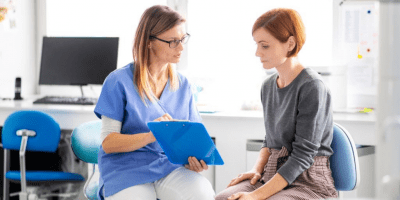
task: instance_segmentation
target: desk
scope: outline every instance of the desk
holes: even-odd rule
[[[99,119],[95,115],[93,111],[95,107],[94,105],[85,106],[79,105],[53,105],[37,104],[33,104],[33,102],[36,98],[29,99],[20,101],[0,101],[0,126],[2,126],[6,118],[12,113],[19,110],[35,110],[42,111],[52,116],[60,125],[61,129],[68,130],[72,130],[79,125],[84,122],[90,121]]]
[[[227,186],[231,179],[235,177],[239,174],[246,171],[246,143],[248,139],[264,139],[265,134],[263,114],[261,111],[239,111],[235,112],[202,113],[203,122],[210,135],[215,138],[218,150],[225,162],[225,166],[216,166],[215,178],[216,190],[217,193],[223,190]],[[8,115],[18,110],[37,110],[45,112],[51,115],[60,125],[61,129],[71,130],[77,126],[85,122],[97,119],[93,111],[95,106],[61,105],[44,105],[32,104],[34,99],[27,99],[22,101],[0,101],[0,126],[2,126]],[[375,132],[375,124],[376,118],[374,113],[365,114],[361,113],[334,113],[334,121],[339,124],[343,125],[352,135],[354,140],[357,144],[368,145],[376,145]]]

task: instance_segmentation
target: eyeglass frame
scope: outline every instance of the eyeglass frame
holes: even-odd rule
[[[170,48],[176,48],[179,44],[180,43],[185,44],[189,40],[190,36],[189,32],[188,34],[187,32],[186,34],[183,38],[179,40],[175,40],[167,41],[159,38],[155,36],[150,36],[150,40],[151,39],[153,38],[163,42],[168,43]],[[174,47],[171,47],[171,43],[176,42],[174,41],[178,41],[180,42]],[[184,43],[183,42],[184,38],[185,40],[187,37],[187,41]]]

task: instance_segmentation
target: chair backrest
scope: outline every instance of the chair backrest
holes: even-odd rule
[[[360,176],[358,158],[357,150],[354,142],[351,136],[346,129],[339,125],[335,123],[333,129],[333,138],[331,146],[334,152],[330,159],[330,165],[335,185],[336,190],[341,191],[349,191],[355,189],[358,184],[360,180]]]
[[[21,144],[21,136],[17,136],[17,131],[25,129],[37,132],[35,136],[29,137],[27,144],[26,150],[29,151],[55,152],[58,146],[61,132],[59,124],[50,116],[48,114],[38,111],[34,111],[27,110],[23,111],[18,111],[13,113],[5,120],[2,132],[2,141],[4,149],[20,150]]]
[[[101,143],[101,120],[96,120],[94,121],[87,122],[80,125],[73,130],[71,138],[71,144],[73,151],[78,158],[83,161],[89,163],[98,164],[98,154]]]

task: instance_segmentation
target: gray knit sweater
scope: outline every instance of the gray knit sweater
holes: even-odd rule
[[[333,138],[333,125],[331,99],[330,91],[329,90],[318,73],[306,67],[288,86],[282,88],[278,88],[276,80],[277,80],[278,74],[273,75],[264,81],[261,92],[261,99],[263,104],[266,133],[265,139],[262,148],[266,147],[276,149],[281,149],[284,145],[290,153],[287,161],[279,168],[278,173],[290,184],[304,171],[308,169],[313,164],[315,156],[330,156],[333,152],[330,146]]]

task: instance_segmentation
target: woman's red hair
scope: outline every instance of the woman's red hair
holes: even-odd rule
[[[288,53],[287,57],[292,57],[296,56],[301,49],[305,42],[306,37],[305,32],[305,28],[301,18],[298,12],[292,9],[282,8],[276,8],[278,9],[273,9],[265,13],[259,17],[253,25],[252,34],[260,28],[264,28],[272,35],[278,40],[282,43],[286,43],[290,36],[293,36],[295,39],[296,45],[294,49]]]

